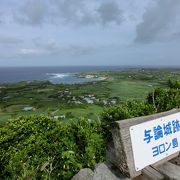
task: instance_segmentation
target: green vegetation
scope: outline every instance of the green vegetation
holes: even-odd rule
[[[112,121],[152,114],[180,107],[180,82],[178,79],[180,72],[177,70],[166,70],[162,71],[154,70],[134,70],[123,72],[100,72],[108,77],[106,81],[77,85],[55,85],[48,82],[34,82],[28,83],[24,82],[16,84],[9,84],[1,85],[1,91],[0,114],[2,123],[0,129],[0,179],[69,179],[82,168],[88,167],[92,168],[97,163],[105,161],[106,143],[112,137],[109,131]],[[10,116],[13,119],[5,122]],[[92,104],[85,100],[93,100]],[[114,104],[112,100],[116,100],[116,106]],[[172,77],[174,80],[167,80]],[[2,119],[3,115],[6,118]],[[106,109],[102,109],[106,106]]]
[[[130,118],[142,116],[149,115],[155,113],[155,110],[153,106],[147,102],[142,101],[138,101],[132,100],[134,101],[126,101],[122,103],[118,106],[112,107],[107,109],[102,113],[101,122],[102,122],[101,126],[103,130],[104,136],[104,140],[105,138],[107,142],[110,138],[111,140],[111,135],[109,129],[110,131],[110,126],[113,121],[116,121]]]
[[[67,123],[48,118],[44,116],[31,116],[29,117],[22,117],[9,121],[6,126],[0,129],[0,174],[0,178],[15,179],[69,179],[79,170],[84,167],[88,167],[92,168],[95,164],[104,160],[105,155],[104,142],[100,125],[97,121],[88,121],[85,119],[81,118],[75,121],[70,121]]]
[[[180,104],[180,89],[175,88],[165,89],[161,89],[159,88],[154,91],[154,92],[149,94],[148,98],[147,98],[149,103],[155,107],[156,112],[161,112],[167,110],[169,110],[173,108],[179,108]]]
[[[108,141],[110,137],[111,139],[111,135],[109,131],[110,127],[110,124],[114,121],[130,118],[148,115],[165,111],[170,110],[174,108],[180,108],[180,82],[178,81],[173,81],[169,80],[168,83],[168,87],[166,88],[157,88],[152,92],[148,94],[146,99],[143,101],[135,101],[137,100],[126,101],[117,106],[106,109],[102,114],[101,120],[102,124],[102,128],[106,138],[107,138]]]
[[[53,84],[47,81],[41,82],[36,81],[30,82],[23,82],[12,84],[0,84],[0,124],[4,123],[7,119],[25,115],[25,116],[35,114],[35,115],[42,114],[47,115],[50,117],[58,116],[62,116],[66,118],[66,113],[72,114],[74,118],[84,116],[90,119],[93,118],[99,120],[99,113],[102,112],[104,107],[115,105],[119,104],[125,100],[129,99],[134,100],[144,100],[148,94],[156,88],[160,87],[167,87],[168,83],[168,79],[178,80],[180,76],[180,70],[172,69],[132,69],[124,71],[107,72],[87,73],[83,73],[84,77],[87,74],[105,78],[104,80],[100,81],[83,84],[74,84],[70,85],[64,84]]]

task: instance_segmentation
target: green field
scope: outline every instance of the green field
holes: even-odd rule
[[[110,88],[112,93],[110,95],[113,97],[117,96],[121,98],[122,100],[129,99],[141,99],[145,98],[147,94],[151,91],[153,91],[154,88],[158,86],[158,84],[156,83],[151,83],[140,81],[129,81],[125,80],[127,81],[122,81],[115,83],[110,84],[109,87]]]
[[[166,87],[168,79],[176,80],[180,79],[180,70],[176,69],[131,69],[126,71],[104,72],[96,72],[83,73],[86,74],[91,74],[96,75],[100,77],[106,77],[106,79],[102,81],[93,82],[84,84],[74,84],[70,85],[60,84],[53,84],[49,82],[45,81],[40,82],[36,81],[32,82],[23,82],[12,84],[0,84],[0,123],[4,123],[8,119],[22,115],[40,114],[44,114],[50,116],[65,116],[69,118],[74,118],[84,116],[91,119],[94,118],[99,118],[99,114],[102,112],[105,107],[116,105],[120,103],[125,100],[129,99],[144,100],[148,93],[153,91],[156,87]],[[30,110],[24,110],[27,108],[33,108]]]

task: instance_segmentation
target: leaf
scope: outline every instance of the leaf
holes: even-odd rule
[[[43,171],[44,171],[44,170],[49,164],[49,162],[45,162],[42,166],[40,170]]]

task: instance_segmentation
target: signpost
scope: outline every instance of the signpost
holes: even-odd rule
[[[113,140],[113,153],[109,156],[109,160],[125,175],[132,178],[136,177],[142,174],[142,171],[148,170],[149,174],[149,169],[156,166],[160,164],[160,165],[179,155],[180,149],[180,110],[174,109],[169,111],[148,116],[140,117],[117,121],[113,123],[111,129]],[[150,168],[148,165],[152,165]],[[154,172],[150,174],[155,174]]]
[[[179,151],[180,151],[180,113],[177,113],[170,115],[152,120],[147,122],[136,125],[130,127],[130,135],[131,137],[133,154],[134,158],[135,168],[137,171],[141,170],[147,166],[155,163]]]

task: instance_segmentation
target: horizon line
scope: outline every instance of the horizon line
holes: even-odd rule
[[[117,67],[132,68],[180,68],[180,65],[120,65],[116,64],[118,65],[34,65],[28,66],[30,65],[24,66],[19,65],[17,66],[0,66],[0,68],[49,68],[47,67],[51,68],[66,67],[115,67],[119,68]]]

